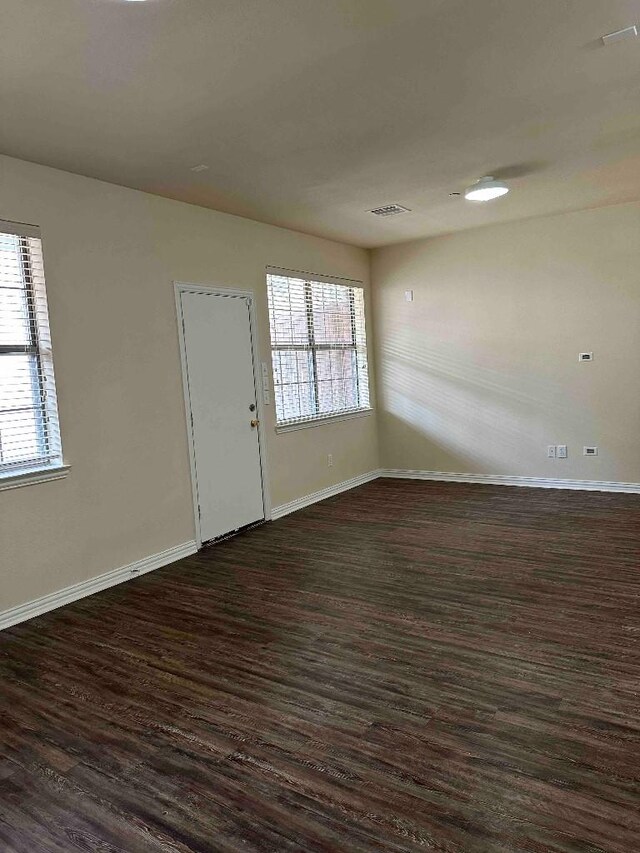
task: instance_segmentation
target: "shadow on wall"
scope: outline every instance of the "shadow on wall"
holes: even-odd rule
[[[461,473],[473,472],[478,462],[468,455],[444,442],[439,441],[425,431],[409,423],[406,419],[385,411],[380,418],[379,427],[384,447],[393,447],[392,452],[383,454],[382,467],[405,470],[440,471],[444,472]]]
[[[480,362],[477,341],[473,350],[460,341],[450,344],[440,341],[430,348],[411,331],[398,329],[386,339],[379,362],[382,418],[381,423],[385,467],[487,474],[525,475],[539,467],[549,435],[561,434],[565,424],[574,423],[578,402],[567,399],[566,388],[545,372],[544,364],[531,364],[530,356],[512,359],[506,365],[489,346]]]

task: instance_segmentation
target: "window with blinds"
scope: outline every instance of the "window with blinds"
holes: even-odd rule
[[[62,465],[62,459],[43,267],[42,248],[38,230],[31,226],[24,226],[0,221],[0,478]]]
[[[300,424],[339,415],[359,412],[370,408],[363,287],[357,285],[299,275],[268,271],[267,280],[276,416],[278,426]]]

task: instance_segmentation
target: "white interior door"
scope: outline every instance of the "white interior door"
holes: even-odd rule
[[[205,542],[265,518],[259,441],[251,327],[250,300],[246,297],[181,290],[180,295],[184,340],[185,369],[191,418],[194,465],[201,540]]]

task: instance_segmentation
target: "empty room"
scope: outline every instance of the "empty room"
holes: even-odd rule
[[[640,853],[640,4],[639,0],[2,0],[0,32],[0,853]]]

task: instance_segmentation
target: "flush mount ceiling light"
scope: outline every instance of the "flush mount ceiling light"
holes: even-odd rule
[[[465,189],[464,194],[466,200],[481,202],[488,201],[499,197],[509,192],[509,186],[503,181],[497,180],[490,176],[485,176],[469,187]]]
[[[625,40],[638,37],[638,28],[636,24],[602,36],[602,43],[606,46]]]

